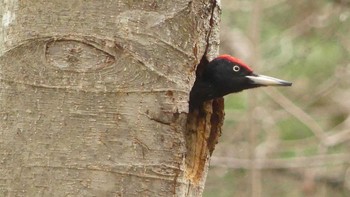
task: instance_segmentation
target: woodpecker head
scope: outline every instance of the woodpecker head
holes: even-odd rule
[[[197,77],[194,85],[191,92],[190,97],[190,102],[201,102],[212,99],[220,97],[232,93],[239,92],[243,90],[248,89],[264,86],[291,86],[292,83],[282,80],[275,78],[262,75],[255,74],[251,68],[240,60],[236,58],[229,55],[221,55],[210,62],[204,67],[201,75]]]

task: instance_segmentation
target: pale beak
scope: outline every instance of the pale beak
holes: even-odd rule
[[[293,84],[290,82],[279,79],[267,76],[261,75],[254,75],[256,74],[252,75],[246,76],[246,78],[250,79],[252,84],[255,84],[263,86],[290,86]]]

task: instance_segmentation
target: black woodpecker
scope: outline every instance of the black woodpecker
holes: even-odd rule
[[[279,79],[267,76],[255,74],[251,68],[247,64],[243,63],[240,59],[225,54],[218,57],[213,60],[206,65],[203,69],[201,75],[197,77],[193,87],[190,93],[190,109],[194,107],[199,106],[205,101],[225,96],[227,94],[239,92],[243,90],[248,89],[265,86],[291,86],[293,83]]]

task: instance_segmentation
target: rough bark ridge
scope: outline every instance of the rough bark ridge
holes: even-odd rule
[[[224,101],[222,97],[205,103],[197,108],[191,109],[188,116],[187,123],[186,143],[187,148],[186,165],[187,169],[186,172],[186,176],[190,179],[193,186],[203,185],[205,180],[208,169],[210,157],[213,152],[216,145],[221,134],[221,129],[224,117]],[[207,47],[206,45],[205,54],[197,67],[196,75],[200,76],[204,67],[207,65],[212,58],[217,56],[217,49],[219,38],[219,33],[218,29],[221,11],[218,2],[212,1],[213,5],[211,9],[212,14],[207,24],[211,27],[206,37]]]
[[[185,163],[188,105],[188,95],[194,80],[194,70],[204,54],[209,59],[217,53],[217,31],[218,9],[215,1],[185,0],[166,1],[158,0],[128,1],[98,1],[88,0],[82,1],[43,0],[21,1],[0,1],[0,15],[2,20],[0,30],[0,196],[197,196],[201,195],[205,178],[206,168],[198,168],[194,169]],[[188,176],[190,171],[196,171],[196,176]],[[211,124],[210,118],[200,126]],[[205,166],[209,161],[203,160]]]

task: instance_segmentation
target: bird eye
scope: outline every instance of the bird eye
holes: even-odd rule
[[[240,71],[240,67],[238,65],[234,65],[236,66],[233,66],[233,71],[237,72]]]

